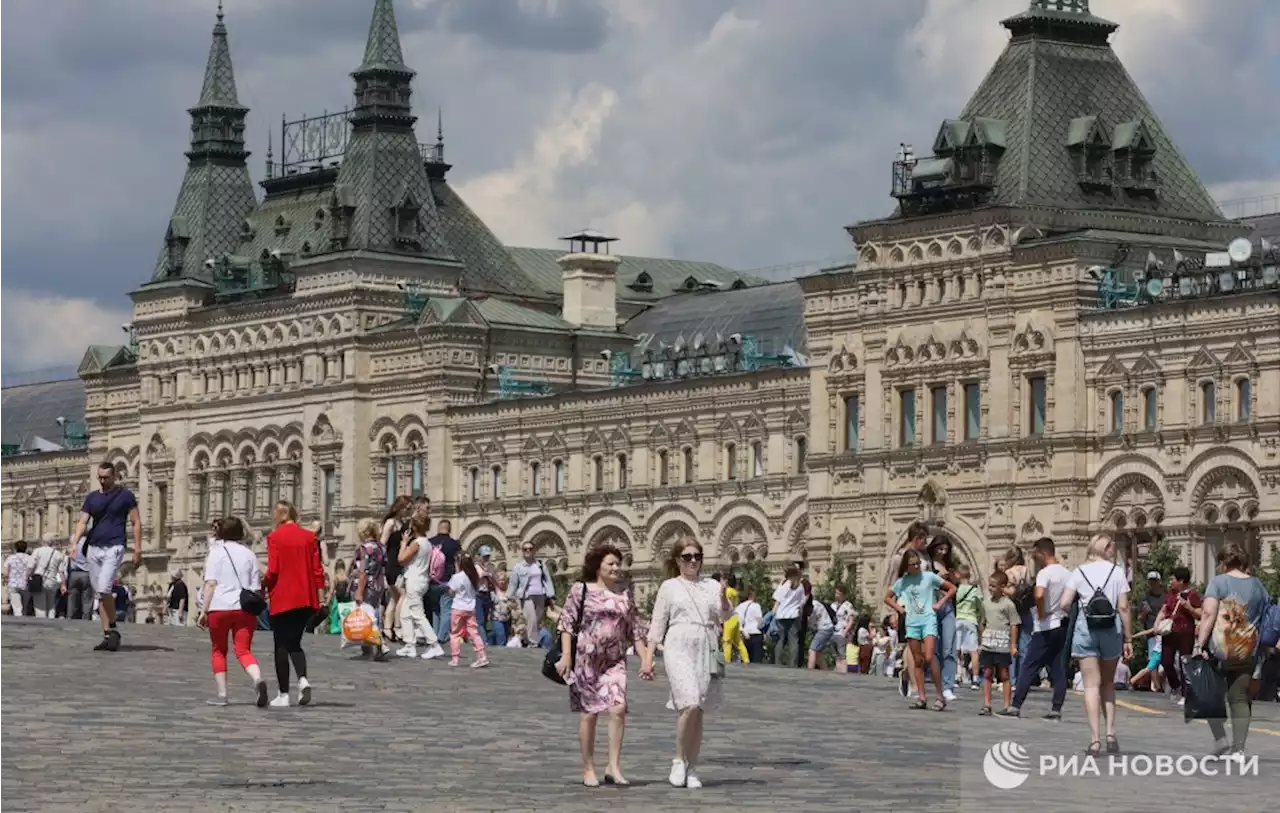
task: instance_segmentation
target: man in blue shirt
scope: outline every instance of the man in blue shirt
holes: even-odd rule
[[[131,526],[133,545],[132,565],[137,568],[142,561],[140,516],[136,498],[130,490],[118,484],[114,465],[106,461],[96,469],[101,491],[91,492],[86,498],[72,539],[85,538],[84,551],[88,563],[91,585],[100,600],[99,616],[103,629],[103,639],[94,649],[98,651],[117,651],[120,644],[113,586],[119,568],[123,562],[126,539],[126,524]],[[91,520],[93,525],[86,532],[86,527]]]

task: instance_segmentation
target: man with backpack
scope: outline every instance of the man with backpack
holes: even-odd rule
[[[1055,544],[1051,538],[1045,537],[1034,542],[1033,557],[1038,567],[1034,590],[1034,629],[1029,648],[1017,677],[1016,688],[1011,707],[998,713],[1003,716],[1018,717],[1033,680],[1047,666],[1053,690],[1052,706],[1045,719],[1060,722],[1068,684],[1066,676],[1064,650],[1067,644],[1069,628],[1066,622],[1066,612],[1059,607],[1071,573],[1057,561]]]

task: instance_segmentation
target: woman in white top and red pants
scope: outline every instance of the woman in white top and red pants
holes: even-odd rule
[[[227,670],[228,638],[232,639],[237,659],[255,684],[257,707],[265,707],[268,701],[267,688],[256,659],[251,650],[257,618],[240,607],[241,589],[261,591],[261,573],[256,556],[241,542],[245,535],[243,523],[236,517],[215,521],[204,572],[203,603],[196,624],[208,629],[212,645],[211,658],[217,693],[208,703],[217,706],[227,706]]]

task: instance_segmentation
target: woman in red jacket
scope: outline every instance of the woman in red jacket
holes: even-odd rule
[[[279,693],[269,704],[273,707],[289,707],[290,661],[299,678],[299,705],[308,705],[311,700],[311,686],[307,678],[306,659],[301,644],[306,625],[322,604],[321,595],[324,589],[324,575],[317,538],[314,533],[299,526],[297,510],[289,501],[279,501],[274,508],[275,529],[267,536],[268,566],[261,583],[268,592],[270,620],[274,638],[274,657]]]

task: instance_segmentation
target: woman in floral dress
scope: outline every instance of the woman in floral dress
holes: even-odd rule
[[[703,549],[695,539],[681,539],[674,545],[666,564],[667,580],[660,586],[653,612],[641,669],[641,679],[653,680],[654,674],[654,649],[662,643],[665,669],[672,690],[667,707],[678,712],[676,753],[668,781],[675,787],[701,788],[702,784],[694,772],[700,750],[704,710],[717,708],[722,692],[723,661],[719,649],[721,623],[732,611],[723,583],[702,576]]]
[[[571,709],[580,713],[579,736],[583,768],[583,784],[589,787],[599,787],[594,766],[594,747],[598,714],[610,714],[608,766],[605,775],[605,784],[628,785],[620,770],[620,758],[627,711],[627,649],[634,644],[639,651],[643,644],[636,639],[636,608],[621,578],[622,554],[613,545],[600,545],[587,552],[580,581],[573,586],[558,621],[562,655],[556,667],[569,686]],[[581,613],[575,659],[570,663],[573,631]]]

